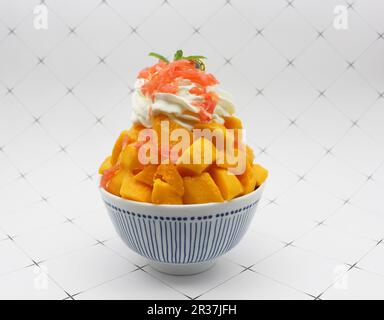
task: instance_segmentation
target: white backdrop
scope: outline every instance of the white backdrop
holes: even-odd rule
[[[36,0],[0,0],[0,241],[0,270],[0,297],[18,296],[22,290],[26,297],[72,298],[83,297],[148,298],[157,297],[252,298],[296,298],[383,297],[384,272],[384,212],[379,202],[384,190],[384,4],[381,0],[357,0],[352,3],[333,0],[223,0],[201,1],[152,0],[138,1],[108,0],[43,0],[48,12],[48,29],[36,29]],[[233,93],[239,115],[247,130],[247,142],[255,148],[258,161],[271,171],[263,203],[247,238],[215,270],[200,277],[201,281],[176,280],[153,272],[138,258],[124,248],[113,231],[98,197],[96,171],[101,160],[110,152],[113,141],[121,130],[130,126],[130,93],[138,70],[155,61],[146,55],[152,50],[170,56],[176,49],[207,56],[208,70],[218,76],[223,88]],[[47,273],[50,285],[47,290],[36,290],[35,279]],[[344,10],[347,17],[347,29],[338,29],[334,22]],[[342,274],[350,280],[346,290],[340,290],[334,285]],[[240,293],[236,287],[246,288]]]

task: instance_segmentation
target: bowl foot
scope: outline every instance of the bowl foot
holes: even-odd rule
[[[197,263],[181,264],[175,264],[165,263],[154,261],[149,261],[149,265],[154,269],[160,272],[172,275],[184,276],[188,275],[192,275],[201,273],[211,268],[216,263],[215,259],[210,261],[201,262]]]

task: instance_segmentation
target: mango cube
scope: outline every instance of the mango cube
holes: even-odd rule
[[[182,126],[175,122],[165,115],[161,114],[158,114],[152,117],[152,126],[153,130],[157,133],[158,143],[160,147],[161,145],[162,138],[168,141],[169,141],[169,147],[170,147],[177,143],[177,141],[171,141],[170,137],[172,132],[177,129],[181,129],[180,128],[184,129]],[[162,127],[162,122],[165,121],[169,124],[168,125],[169,130],[166,136],[166,132]]]
[[[224,136],[227,128],[223,125],[219,123],[212,121],[211,122],[203,123],[198,123],[193,127],[196,129],[200,129],[202,130],[207,129],[211,131],[217,130],[223,134]]]
[[[254,165],[247,163],[247,168],[245,172],[241,175],[239,176],[238,177],[244,188],[244,194],[247,194],[255,190],[255,188],[261,185],[266,179],[268,175],[268,171],[259,165]]]
[[[244,189],[241,183],[237,177],[231,173],[226,169],[216,167],[212,167],[210,171],[211,176],[218,187],[224,200],[230,200],[243,193]]]
[[[145,129],[145,127],[143,125],[136,123],[132,125],[132,126],[127,132],[128,139],[128,143],[130,143],[138,140],[138,137],[141,130]]]
[[[157,170],[157,166],[155,165],[150,164],[146,166],[145,166],[143,170],[136,174],[134,177],[136,180],[149,186],[152,187],[154,182],[154,176]]]
[[[199,129],[206,129],[213,130],[218,129],[224,132],[225,132],[225,128],[226,129],[224,125],[220,123],[213,121],[209,121],[211,122],[199,123],[195,124],[194,128]]]
[[[217,149],[217,153],[216,164],[218,167],[227,168],[233,168],[238,167],[239,163],[241,164],[241,163],[245,164],[248,158],[248,156],[246,152],[242,149],[234,148],[233,151],[229,152],[229,150],[223,151],[224,150],[218,151]],[[244,159],[239,158],[244,156]]]
[[[182,197],[172,185],[159,179],[155,179],[154,183],[151,197],[152,203],[159,204],[183,204],[183,202]]]
[[[206,169],[215,161],[216,155],[216,149],[212,142],[204,138],[200,138],[196,140],[188,147],[177,161],[176,163],[179,173],[183,176],[190,176],[199,175]]]
[[[120,155],[120,154],[127,144],[137,141],[139,133],[144,127],[140,124],[134,124],[129,130],[125,130],[121,132],[113,147],[111,158],[111,164],[114,165],[116,164]]]
[[[266,179],[267,179],[268,175],[269,174],[267,169],[266,169],[260,165],[256,164],[257,165],[253,165],[253,170],[255,171],[256,179],[256,186],[258,187],[262,184],[263,184]]]
[[[188,176],[183,178],[184,182],[184,193],[183,200],[184,204],[195,204],[200,203],[219,202],[223,202],[224,200],[217,185],[215,183],[211,176],[206,171],[199,176],[189,177]]]
[[[176,192],[179,196],[183,196],[184,192],[184,187],[183,180],[176,167],[174,164],[162,164],[157,167],[157,170],[155,174],[155,179],[158,178],[172,186],[175,190]]]
[[[228,129],[241,129],[243,128],[241,120],[239,118],[232,116],[228,117],[223,118],[225,119],[225,121],[224,126]]]
[[[125,145],[125,142],[128,141],[128,130],[125,130],[121,132],[120,135],[116,141],[113,148],[111,158],[111,164],[114,165],[116,164],[122,150],[123,146],[123,141]]]
[[[120,191],[120,194],[123,198],[136,201],[143,202],[151,202],[151,200],[152,188],[147,185],[136,180],[132,174],[129,174],[124,176]]]
[[[143,168],[143,166],[140,162],[138,156],[138,149],[132,144],[130,144],[125,147],[122,151],[119,157],[118,161],[123,169],[128,170],[132,172],[139,170]]]
[[[110,170],[112,167],[111,160],[111,156],[108,156],[103,162],[99,168],[98,172],[99,174],[103,174],[105,170]]]
[[[254,158],[254,153],[252,148],[247,145],[246,146],[246,152],[247,162],[251,164],[253,164]]]
[[[131,175],[131,173],[129,172],[125,172],[124,170],[120,170],[116,172],[116,173],[109,181],[106,186],[106,190],[111,193],[117,196],[121,196],[120,191],[123,181],[126,175]]]
[[[212,141],[215,147],[219,149],[223,149],[225,148],[227,135],[226,127],[222,124],[213,121],[206,123],[199,123],[194,126],[194,129],[198,129],[202,130],[203,133],[205,129],[211,131],[212,137],[211,141]]]

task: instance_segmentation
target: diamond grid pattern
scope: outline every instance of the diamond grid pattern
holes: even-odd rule
[[[17,281],[24,298],[80,299],[85,298],[258,298],[309,299],[383,297],[379,287],[384,277],[378,266],[383,265],[384,214],[378,200],[384,189],[384,132],[383,121],[384,79],[383,75],[384,27],[379,13],[384,7],[378,0],[346,2],[350,18],[348,30],[335,30],[332,26],[334,6],[340,1],[299,0],[257,1],[238,0],[195,2],[160,0],[130,3],[120,0],[89,0],[71,5],[57,0],[41,1],[49,8],[49,30],[35,30],[32,25],[34,1],[1,1],[0,20],[0,161],[1,168],[0,255],[6,263],[0,268],[0,296],[6,298],[18,296],[12,288]],[[248,129],[247,142],[255,148],[258,160],[270,170],[271,176],[256,218],[244,242],[209,272],[203,275],[176,279],[155,272],[124,246],[112,231],[97,193],[97,166],[109,149],[118,132],[129,125],[129,97],[137,69],[151,61],[146,55],[147,51],[171,52],[181,47],[193,53],[203,53],[209,57],[208,66],[212,72],[216,72],[224,87],[235,95],[239,115]],[[47,277],[48,287],[42,291],[32,287],[36,270]],[[349,290],[339,290],[336,285],[341,276],[349,280]]]

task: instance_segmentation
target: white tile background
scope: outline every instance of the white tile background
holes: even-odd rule
[[[146,298],[215,298],[299,299],[384,298],[384,211],[380,202],[384,194],[384,7],[382,0],[358,0],[347,3],[341,0],[221,0],[203,1],[157,0],[135,1],[111,0],[45,0],[49,15],[47,31],[33,28],[35,0],[0,0],[0,298],[92,299],[97,298],[137,299]],[[99,163],[109,151],[118,132],[129,126],[129,96],[137,70],[155,61],[147,56],[149,50],[169,54],[182,47],[188,54],[206,54],[209,70],[217,75],[223,87],[234,93],[238,112],[247,129],[247,140],[256,150],[257,160],[270,170],[270,178],[263,202],[249,232],[241,244],[209,271],[198,276],[172,277],[152,271],[143,259],[130,252],[116,236],[98,196],[96,171]],[[335,5],[348,7],[349,27],[346,31],[333,28]]]

